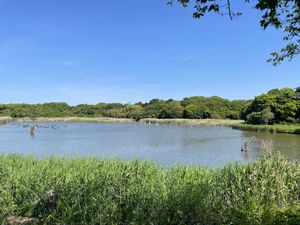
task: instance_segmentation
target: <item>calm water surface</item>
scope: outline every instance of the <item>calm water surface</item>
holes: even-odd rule
[[[246,161],[255,159],[261,155],[261,143],[264,139],[269,143],[273,143],[274,150],[280,150],[283,155],[290,159],[300,159],[300,135],[274,134],[263,132],[246,132],[224,127],[192,127],[174,126],[131,124],[117,124],[111,123],[107,124],[97,123],[12,123],[0,126],[0,152],[7,154],[12,153],[29,154],[43,157],[46,156],[96,156],[112,158],[119,157],[125,159],[130,159],[139,158],[145,160],[152,160],[163,165],[186,164],[213,166],[220,166],[225,164],[230,161]],[[30,135],[29,129],[26,125],[34,125],[40,125],[40,128],[36,128],[34,136]],[[246,153],[240,151],[243,143],[247,143],[248,149]]]

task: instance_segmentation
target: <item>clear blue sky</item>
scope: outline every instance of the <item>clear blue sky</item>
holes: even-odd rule
[[[191,17],[192,9],[185,9],[176,4],[172,7],[166,5],[166,0],[155,0],[151,1],[131,0],[102,1],[98,0],[0,0],[0,76],[1,80],[0,103],[24,102],[29,103],[60,101],[71,104],[104,102],[147,101],[153,98],[174,99],[197,95],[208,96],[216,95],[231,99],[249,99],[272,88],[295,87],[300,86],[300,56],[291,62],[286,62],[276,68],[265,62],[270,52],[283,46],[282,33],[272,30],[262,31],[259,25],[259,13],[249,6],[234,5],[245,14],[237,20],[231,21],[224,17],[209,16],[200,21]]]

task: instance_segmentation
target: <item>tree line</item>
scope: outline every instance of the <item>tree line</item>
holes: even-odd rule
[[[145,103],[139,102],[132,105],[131,104],[111,103],[99,103],[94,105],[90,104],[80,104],[75,106],[71,106],[66,103],[58,102],[39,104],[0,104],[0,116],[10,116],[14,118],[19,118],[28,117],[32,118],[39,117],[68,117],[72,116],[85,117],[105,117],[126,118],[130,118],[138,120],[142,118],[180,118],[203,119],[207,118],[224,119],[240,119],[242,109],[250,102],[246,100],[236,100],[232,101],[218,97],[205,97],[198,96],[194,97],[186,98],[180,101],[171,99],[167,100],[155,99]]]
[[[173,118],[202,119],[212,118],[213,119],[242,119],[251,124],[295,123],[299,123],[300,113],[300,87],[294,90],[290,88],[276,89],[271,89],[268,93],[257,96],[254,100],[230,100],[215,96],[211,97],[196,96],[182,99],[181,101],[171,99],[167,100],[155,99],[145,103],[140,102],[133,104],[110,103],[86,104],[80,104],[75,106],[71,106],[66,103],[55,102],[40,104],[0,104],[0,116],[10,116],[14,118],[19,118],[28,117],[32,118],[39,117],[69,117],[73,116],[80,117],[104,117],[127,118],[138,120],[144,118],[160,118],[158,119]]]

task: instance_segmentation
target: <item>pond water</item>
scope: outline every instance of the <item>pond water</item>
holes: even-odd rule
[[[34,155],[39,157],[50,156],[98,156],[104,158],[113,158],[132,159],[139,158],[145,160],[151,160],[162,165],[172,165],[176,164],[214,166],[220,166],[232,161],[243,161],[254,160],[262,154],[261,145],[272,145],[274,150],[279,151],[290,160],[300,159],[300,135],[282,134],[273,134],[265,132],[248,132],[236,130],[226,127],[193,127],[157,125],[114,123],[47,123],[12,123],[0,126],[0,152],[6,154],[14,153]],[[34,131],[34,135],[30,133],[30,129],[27,125],[37,125]],[[241,152],[241,146],[246,146],[247,152]]]

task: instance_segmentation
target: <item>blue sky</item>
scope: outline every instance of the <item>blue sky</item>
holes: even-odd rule
[[[271,52],[283,46],[282,33],[271,29],[264,32],[259,25],[259,13],[249,5],[233,5],[245,14],[237,20],[231,21],[225,17],[209,16],[200,21],[191,18],[192,8],[183,8],[176,4],[172,7],[166,5],[166,0],[143,1],[139,0],[119,0],[113,1],[85,0],[0,0],[0,76],[1,82],[0,103],[11,103],[66,102],[70,104],[106,102],[147,101],[153,98],[174,99],[197,95],[208,96],[216,95],[230,99],[248,99],[275,87],[300,87],[300,56],[291,62],[285,62],[276,68],[265,62]]]

